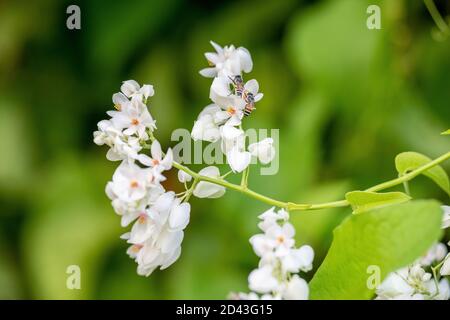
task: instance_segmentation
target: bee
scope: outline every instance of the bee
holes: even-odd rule
[[[242,96],[246,104],[244,108],[244,116],[249,116],[254,109],[256,109],[255,105],[254,94],[246,90],[244,90],[242,94]]]
[[[242,97],[246,104],[244,108],[244,115],[248,117],[255,108],[255,102],[253,93],[250,92],[244,88],[244,84],[243,79],[241,75],[237,75],[233,77],[229,77],[232,82],[233,86],[235,90],[235,94],[240,97]]]
[[[241,75],[237,75],[233,77],[229,77],[232,82],[233,86],[235,90],[235,94],[240,97],[242,97],[244,90],[244,85],[243,80]]]

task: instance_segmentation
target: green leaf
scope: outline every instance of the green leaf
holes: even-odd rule
[[[426,156],[416,152],[404,152],[397,155],[395,159],[395,165],[398,172],[400,176],[405,174],[422,166],[432,161],[431,159]],[[437,165],[421,173],[431,179],[448,194],[450,195],[450,185],[448,176],[444,169],[441,166]]]
[[[379,267],[381,281],[389,273],[407,265],[425,253],[428,248],[440,238],[441,228],[442,211],[438,202],[433,200],[419,200],[378,209],[359,215],[352,215],[334,230],[334,238],[330,249],[325,259],[310,282],[311,299],[371,299],[375,290],[368,287],[367,283],[371,274],[366,270],[373,265]]]
[[[450,135],[450,129],[447,130],[441,133],[443,135]]]
[[[353,209],[353,213],[356,214],[378,208],[394,204],[402,203],[410,200],[411,198],[407,194],[400,192],[393,192],[381,193],[362,191],[354,191],[348,192],[345,196],[346,200],[349,202]]]

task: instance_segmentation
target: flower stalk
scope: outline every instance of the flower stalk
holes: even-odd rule
[[[315,210],[331,208],[344,207],[348,206],[349,204],[347,200],[343,200],[313,204],[286,202],[274,199],[256,192],[248,188],[246,184],[237,185],[220,178],[216,178],[203,176],[183,165],[177,162],[173,162],[173,167],[183,171],[192,176],[195,180],[209,182],[236,191],[260,201],[277,207],[283,208],[289,211],[296,211]],[[450,152],[448,152],[420,167],[400,177],[378,184],[367,189],[365,191],[375,192],[387,189],[414,179],[415,177],[450,158]]]

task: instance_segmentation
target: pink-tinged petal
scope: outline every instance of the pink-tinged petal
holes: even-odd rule
[[[137,244],[142,243],[149,239],[152,233],[152,228],[148,226],[150,225],[147,223],[141,223],[141,218],[139,218],[135,223],[132,228],[131,231],[131,236],[129,240],[130,243]]]

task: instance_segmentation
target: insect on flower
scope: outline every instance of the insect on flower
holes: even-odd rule
[[[229,78],[232,82],[233,88],[234,86],[235,94],[241,98],[244,91],[244,83],[241,75],[237,75],[233,77],[229,77]]]
[[[244,90],[242,94],[242,97],[246,103],[244,110],[244,114],[245,116],[249,116],[252,112],[252,111],[256,109],[255,104],[255,99],[253,93],[250,92],[246,90]]]
[[[255,98],[253,93],[246,89],[244,83],[243,79],[241,75],[237,75],[233,77],[228,76],[231,81],[235,91],[235,95],[242,98],[245,102],[244,113],[245,116],[249,116],[256,107],[255,106]]]

